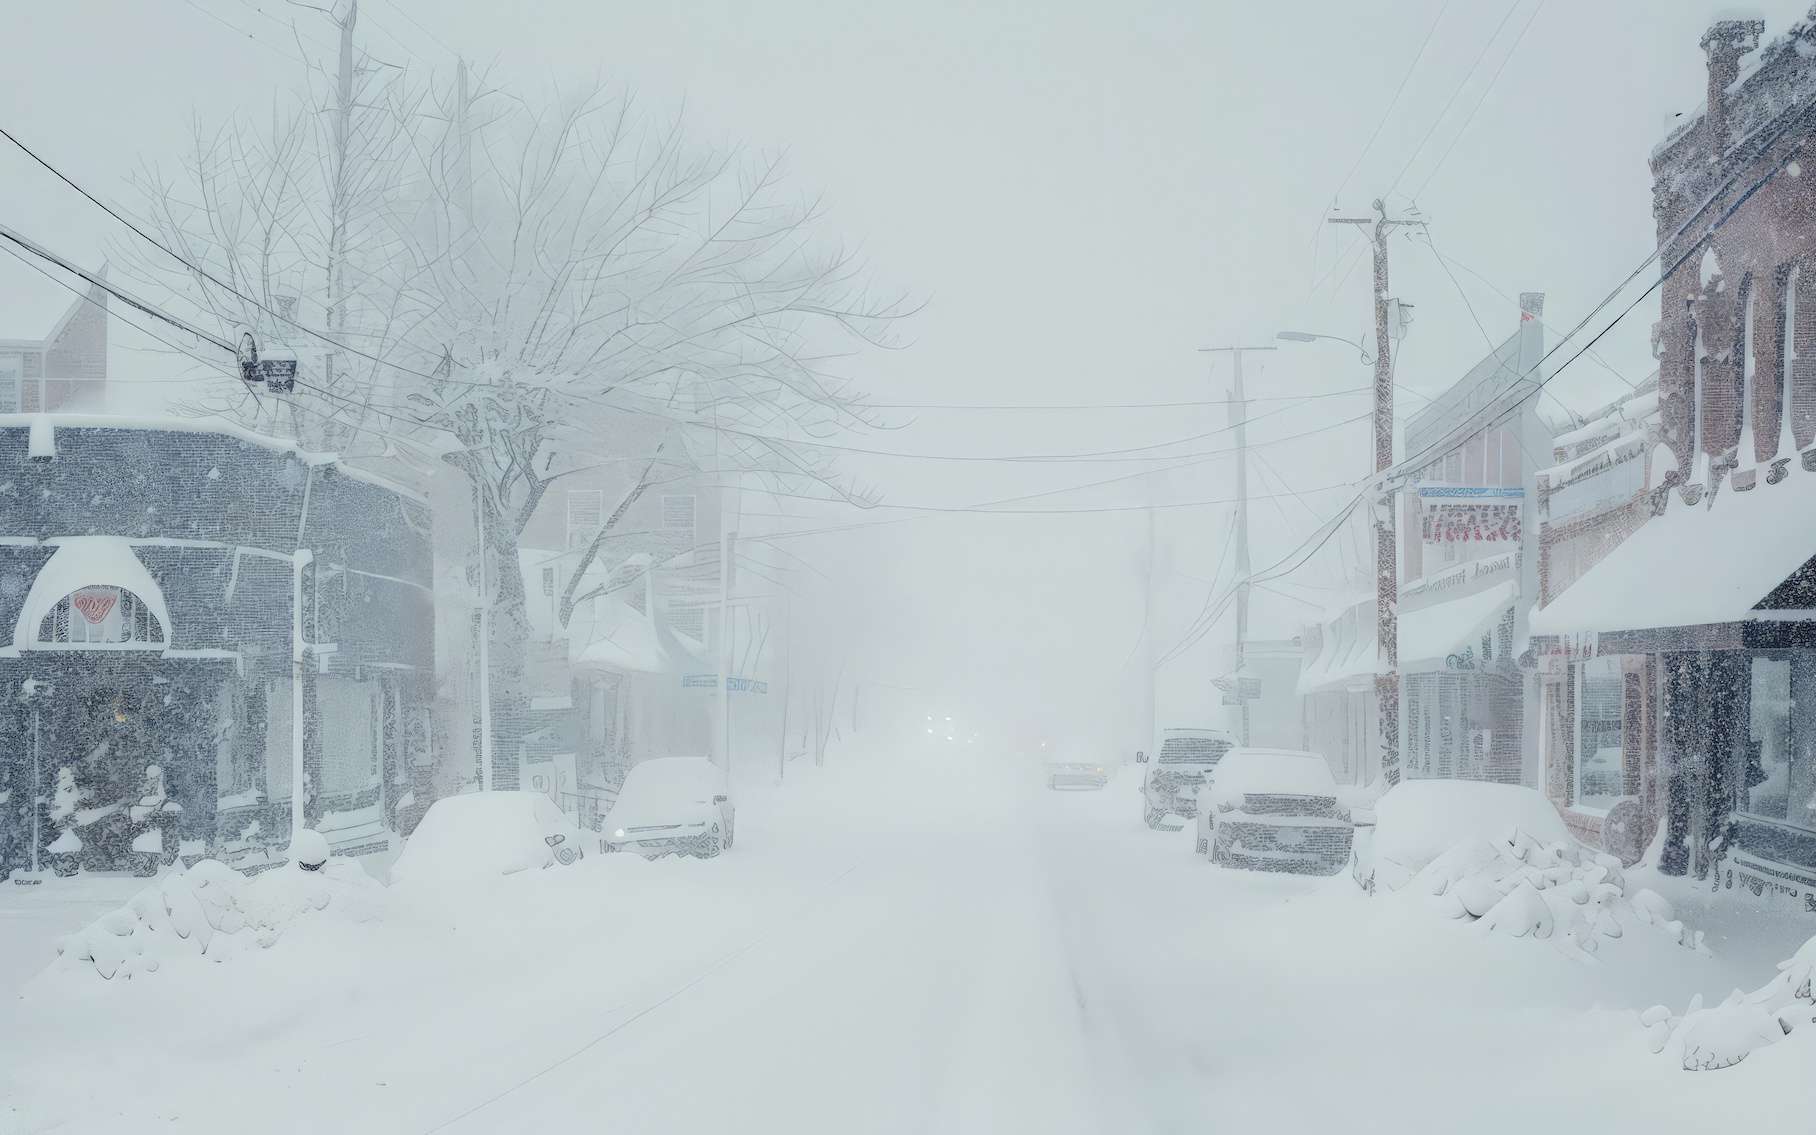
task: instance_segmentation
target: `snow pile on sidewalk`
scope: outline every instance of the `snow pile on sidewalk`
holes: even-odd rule
[[[382,916],[386,890],[351,860],[330,860],[317,871],[304,871],[293,863],[248,879],[217,860],[203,860],[187,870],[173,871],[138,893],[125,905],[98,918],[63,941],[51,970],[96,975],[108,980],[154,973],[174,957],[198,955],[218,962],[249,946],[268,948],[300,917],[329,909],[350,921],[370,921]]]
[[[1801,1026],[1816,1025],[1816,1002],[1811,983],[1816,973],[1816,937],[1812,937],[1788,960],[1780,962],[1778,976],[1750,994],[1736,990],[1718,1006],[1704,1009],[1701,994],[1693,998],[1682,1016],[1673,1016],[1665,1005],[1656,1005],[1641,1015],[1653,1053],[1672,1049],[1684,1070],[1717,1070],[1738,1064],[1756,1049],[1777,1043]]]
[[[1520,786],[1485,782],[1434,779],[1404,781],[1379,797],[1374,809],[1377,818],[1372,847],[1376,880],[1384,890],[1397,890],[1443,854],[1486,833],[1520,833],[1543,844],[1570,842],[1570,835],[1556,809],[1538,791]]]
[[[1409,890],[1416,895],[1430,896],[1447,917],[1474,921],[1487,933],[1549,941],[1565,953],[1585,957],[1595,954],[1603,939],[1619,939],[1630,931],[1647,930],[1686,948],[1706,954],[1702,931],[1690,931],[1675,917],[1669,902],[1652,890],[1628,886],[1618,859],[1566,841],[1540,842],[1517,828],[1498,840],[1465,840],[1437,857],[1419,872]]]

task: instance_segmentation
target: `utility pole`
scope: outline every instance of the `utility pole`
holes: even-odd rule
[[[1397,654],[1397,589],[1398,557],[1391,491],[1384,480],[1376,486],[1373,507],[1376,542],[1377,641],[1383,664],[1376,678],[1377,714],[1382,776],[1390,788],[1400,780],[1399,676]],[[1373,201],[1374,217],[1331,217],[1328,223],[1356,225],[1369,234],[1373,257],[1373,294],[1376,337],[1374,403],[1375,473],[1382,474],[1394,464],[1393,373],[1389,319],[1389,280],[1387,238],[1393,228],[1423,225],[1421,221],[1389,218],[1383,200]]]
[[[1248,351],[1274,351],[1274,346],[1200,348],[1201,353],[1229,353],[1233,363],[1233,386],[1230,394],[1231,414],[1237,454],[1236,494],[1237,498],[1235,564],[1236,590],[1236,670],[1234,687],[1239,709],[1239,743],[1245,746],[1249,743],[1250,727],[1249,700],[1244,691],[1244,676],[1248,630],[1251,568],[1248,541],[1248,506],[1246,436],[1246,407],[1242,366],[1243,354]]]

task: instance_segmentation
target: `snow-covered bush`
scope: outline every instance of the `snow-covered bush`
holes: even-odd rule
[[[1693,998],[1682,1016],[1673,1016],[1665,1005],[1654,1006],[1640,1016],[1655,1054],[1671,1049],[1685,1070],[1713,1070],[1729,1067],[1745,1059],[1754,1050],[1780,1041],[1797,1027],[1816,1025],[1816,999],[1812,990],[1812,978],[1816,973],[1816,937],[1811,938],[1789,959],[1779,963],[1779,975],[1750,994],[1735,989],[1720,1005],[1704,1009],[1701,994]]]
[[[103,979],[128,978],[153,972],[176,956],[199,955],[220,962],[246,946],[269,947],[277,942],[289,926],[302,916],[330,909],[351,921],[369,921],[382,915],[386,891],[355,862],[331,859],[318,870],[305,870],[293,863],[248,879],[217,860],[204,859],[188,869],[172,871],[134,896],[127,904],[104,915],[61,942],[55,968],[96,973]]]
[[[1630,888],[1617,858],[1559,841],[1541,843],[1517,828],[1496,840],[1473,839],[1457,844],[1434,859],[1416,875],[1408,890],[1431,899],[1446,916],[1473,921],[1486,933],[1550,941],[1564,952],[1585,957],[1596,953],[1601,939],[1617,939],[1638,928],[1660,933],[1686,948],[1706,953],[1702,932],[1686,930],[1664,898],[1646,888]]]

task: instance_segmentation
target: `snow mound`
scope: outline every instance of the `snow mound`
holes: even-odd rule
[[[1568,843],[1571,839],[1555,807],[1535,790],[1519,786],[1484,782],[1444,780],[1407,780],[1382,794],[1375,806],[1377,825],[1372,844],[1379,885],[1394,891],[1442,855],[1483,835],[1510,836],[1515,830],[1542,843]]]
[[[546,841],[548,834],[562,831],[566,822],[547,796],[534,791],[492,791],[445,797],[434,802],[405,843],[403,852],[391,867],[391,879],[396,883],[459,884],[544,868],[554,861],[554,853]]]
[[[1800,1027],[1816,1025],[1816,999],[1812,990],[1812,979],[1816,974],[1816,936],[1805,942],[1791,958],[1779,963],[1779,975],[1749,994],[1736,990],[1718,1006],[1705,1009],[1700,995],[1693,998],[1682,1016],[1673,1016],[1665,1005],[1654,1006],[1640,1016],[1653,1052],[1662,1053],[1670,1049],[1685,1071],[1719,1070],[1739,1063],[1756,1050],[1776,1043]]]
[[[97,975],[106,981],[155,973],[172,958],[197,955],[221,962],[239,948],[272,946],[297,918],[332,908],[339,915],[354,921],[370,921],[383,915],[385,889],[350,860],[331,860],[318,871],[305,871],[291,864],[248,879],[217,860],[204,859],[188,869],[173,871],[139,892],[123,906],[101,916],[61,942],[50,970]]]
[[[1466,839],[1432,859],[1414,878],[1407,892],[1432,903],[1442,916],[1474,922],[1482,933],[1550,941],[1562,952],[1582,958],[1594,956],[1602,939],[1620,939],[1631,929],[1648,928],[1687,949],[1706,954],[1702,932],[1688,932],[1665,899],[1649,889],[1630,887],[1616,858],[1567,842],[1541,842],[1516,829],[1500,840]]]

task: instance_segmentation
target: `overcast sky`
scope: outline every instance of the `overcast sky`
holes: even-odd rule
[[[374,58],[418,70],[449,67],[457,53],[492,67],[498,81],[529,94],[606,79],[662,111],[683,105],[699,138],[788,154],[795,184],[827,197],[830,230],[862,247],[878,279],[928,301],[902,352],[856,361],[853,372],[882,402],[1045,403],[1222,399],[1230,370],[1197,347],[1270,342],[1282,327],[1358,338],[1370,329],[1367,257],[1353,232],[1322,224],[1333,205],[1352,215],[1383,193],[1396,215],[1417,208],[1452,273],[1420,237],[1394,241],[1392,291],[1417,307],[1397,375],[1411,391],[1439,392],[1515,327],[1517,292],[1547,292],[1546,323],[1568,330],[1654,246],[1647,151],[1704,93],[1699,36],[1717,5],[1677,0],[1420,0],[1403,3],[1018,3],[680,2],[361,0],[360,43]],[[858,578],[874,597],[870,633],[896,645],[877,678],[963,684],[984,675],[1009,679],[1026,698],[1108,691],[1139,634],[1134,545],[1146,531],[1139,513],[1015,519],[926,514],[896,525],[794,542]],[[170,161],[193,122],[258,115],[299,82],[300,54],[329,58],[327,19],[283,0],[61,0],[10,9],[5,125],[103,198],[130,204],[124,180],[137,163]],[[1223,407],[1151,411],[899,411],[900,428],[852,444],[926,454],[1062,453],[1143,445],[1223,427]],[[1360,476],[1369,460],[1366,422],[1267,447],[1256,481],[1256,564],[1283,553],[1344,497],[1321,488]],[[966,463],[854,456],[850,467],[896,504],[963,505],[1134,473],[1145,465]],[[7,222],[88,263],[123,234],[104,215],[9,148],[0,150]],[[1202,602],[1228,522],[1225,506],[1167,511],[1169,620],[1182,625]],[[1648,303],[1577,364],[1552,385],[1564,403],[1588,409],[1650,374]],[[1364,386],[1370,376],[1352,350],[1321,342],[1251,359],[1250,397],[1326,393]],[[1177,503],[1229,497],[1231,464],[1223,458],[1174,472],[1160,488],[1141,478],[1039,500],[1037,507],[1118,507],[1158,493]],[[0,335],[41,335],[69,297],[16,261],[0,257]],[[1365,413],[1364,394],[1254,405],[1252,443],[1304,432]],[[1218,664],[1208,653],[1170,669],[1166,697],[1186,707]],[[119,351],[115,378],[157,377],[155,361]],[[1803,13],[1802,0],[1763,5],[1770,35]],[[1309,608],[1283,599],[1269,619],[1283,627]],[[1196,452],[1227,443],[1227,435],[1162,453]],[[1334,565],[1311,581],[1335,585]]]

